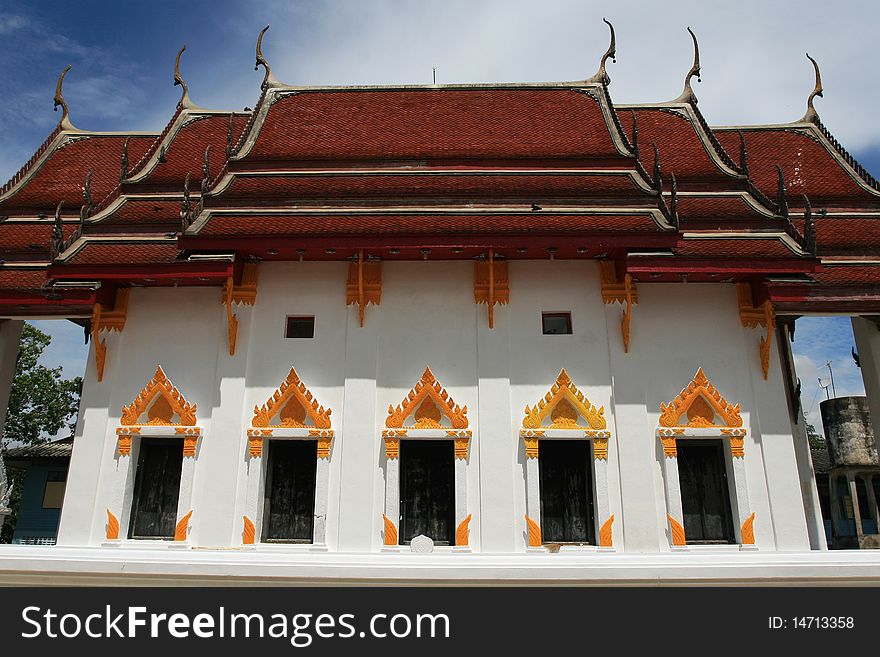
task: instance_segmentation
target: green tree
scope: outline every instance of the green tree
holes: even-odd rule
[[[82,378],[63,379],[61,367],[48,368],[38,363],[39,358],[51,342],[51,337],[25,322],[22,332],[14,377],[12,383],[4,433],[4,443],[15,442],[29,444],[46,442],[65,428],[72,434],[74,430],[82,386]],[[16,520],[22,490],[24,474],[22,470],[9,468],[8,473],[12,493],[9,505],[11,512],[0,530],[0,543],[8,543],[11,539]]]
[[[817,448],[821,449],[826,447],[825,439],[819,434],[811,423],[805,422],[805,428],[809,444],[811,448]]]
[[[31,444],[46,442],[66,427],[73,434],[82,386],[82,378],[63,379],[61,367],[49,368],[38,363],[39,358],[51,341],[51,337],[26,322],[23,327],[4,431],[4,441]]]

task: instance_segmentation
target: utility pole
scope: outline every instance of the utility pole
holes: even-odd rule
[[[836,391],[834,385],[833,376],[833,372],[831,366],[831,361],[827,361],[826,364],[829,370],[830,376],[830,383],[832,391],[832,395],[836,398]]]
[[[436,67],[432,67],[433,79],[433,84],[436,85],[436,68],[438,67],[434,66]]]
[[[824,390],[826,394],[826,400],[830,398],[829,395],[828,391],[829,385],[823,385],[821,378],[817,378],[818,382],[820,388]]]

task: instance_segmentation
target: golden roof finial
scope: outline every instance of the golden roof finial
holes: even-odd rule
[[[258,70],[259,66],[263,66],[265,70],[264,79],[261,86],[263,89],[274,86],[279,86],[278,82],[271,73],[271,69],[262,52],[262,41],[265,33],[269,28],[268,24],[259,34],[256,46],[256,57],[255,70]]]
[[[182,86],[182,96],[178,104],[179,107],[188,108],[192,106],[188,93],[188,87],[180,72],[180,60],[183,53],[187,48],[184,44],[177,54],[174,69],[174,86]]]
[[[698,81],[701,81],[700,72],[701,68],[700,63],[699,48],[697,38],[689,26],[687,29],[690,34],[693,41],[694,51],[694,61],[685,78],[684,88],[682,94],[673,102],[681,102],[690,103],[694,105],[698,102],[691,85],[691,80],[695,75]]]
[[[823,97],[823,90],[820,72],[817,62],[806,52],[806,56],[811,62],[815,71],[815,85],[814,89],[809,96],[807,102],[807,110],[800,122],[807,122],[819,125],[820,121],[818,114],[814,107],[813,102],[815,97]]]
[[[60,122],[60,127],[65,130],[76,130],[69,119],[69,109],[62,93],[63,81],[66,75],[73,66],[69,65],[62,71],[58,79],[55,93],[53,110],[57,111],[59,104],[62,108],[63,112]]]
[[[612,24],[603,17],[603,21],[610,27],[610,45],[602,57],[598,71],[591,77],[586,80],[587,83],[598,83],[606,85],[610,84],[611,80],[606,71],[606,62],[610,57],[616,64],[616,45],[615,32]]]

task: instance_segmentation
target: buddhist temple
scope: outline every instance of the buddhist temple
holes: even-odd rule
[[[54,101],[61,120],[42,145],[0,191],[0,336],[14,355],[17,323],[32,318],[66,319],[82,325],[90,350],[56,546],[0,550],[0,581],[20,581],[28,573],[93,582],[265,577],[304,581],[437,581],[718,580],[723,566],[736,577],[808,582],[880,572],[865,552],[830,562],[789,345],[795,318],[807,314],[851,315],[874,421],[880,423],[880,184],[842,146],[820,119],[821,76],[814,59],[815,88],[804,90],[805,114],[774,125],[713,126],[698,107],[699,49],[670,101],[626,105],[613,102],[610,74],[616,41],[612,40],[595,74],[582,80],[546,83],[402,86],[298,87],[277,80],[263,51],[264,29],[255,48],[262,81],[251,110],[202,109],[188,92],[184,49],[177,55],[173,78],[182,95],[161,132],[95,132],[79,128],[62,88],[75,83],[75,69],[60,74]],[[794,553],[800,565],[780,567]]]

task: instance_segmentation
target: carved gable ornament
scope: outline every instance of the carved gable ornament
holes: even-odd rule
[[[540,429],[549,415],[551,423],[549,428],[560,429],[605,429],[604,407],[597,407],[591,404],[572,382],[564,367],[558,376],[556,381],[546,395],[533,407],[526,406],[523,427],[529,429]],[[581,418],[586,424],[578,423]]]
[[[123,406],[120,423],[124,426],[142,425],[153,426],[175,426],[190,427],[196,425],[196,405],[188,403],[181,393],[170,381],[159,365],[151,380],[147,385],[128,406]]]
[[[733,405],[726,401],[715,387],[707,378],[700,367],[693,379],[681,392],[677,397],[668,404],[660,404],[660,425],[664,427],[742,427],[742,422],[739,404]]]
[[[255,406],[252,427],[268,427],[301,428],[309,426],[319,429],[331,429],[331,409],[322,407],[306,387],[297,374],[293,367],[285,380],[263,406]]]
[[[423,429],[437,429],[441,428],[442,417],[447,416],[453,429],[464,429],[468,428],[467,406],[460,407],[456,404],[436,379],[429,367],[426,367],[421,379],[396,408],[389,406],[388,416],[386,420],[386,427],[390,429],[403,429],[405,421],[412,415],[414,419],[414,424],[406,428]]]

